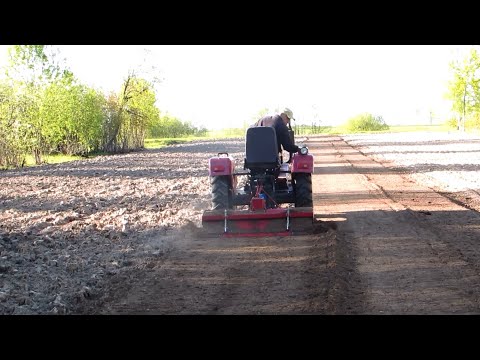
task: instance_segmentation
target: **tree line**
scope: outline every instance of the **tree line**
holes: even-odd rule
[[[116,153],[130,151],[144,147],[145,137],[175,137],[193,135],[199,136],[206,134],[207,128],[198,128],[175,117],[162,114],[155,104],[157,99],[154,89],[154,83],[130,70],[118,92],[105,94],[97,89],[82,84],[60,59],[54,47],[45,45],[15,45],[8,48],[9,63],[4,70],[4,76],[0,81],[0,167],[19,167],[24,165],[27,154],[32,154],[36,164],[41,164],[45,155],[57,153],[68,155],[86,155],[97,152]]]
[[[155,81],[130,70],[118,91],[107,94],[81,83],[61,60],[57,51],[52,45],[15,45],[8,48],[9,63],[4,70],[4,77],[0,79],[0,167],[21,167],[29,153],[33,156],[36,164],[42,164],[45,155],[57,153],[68,155],[86,155],[98,152],[114,153],[130,151],[144,147],[144,141],[146,137],[164,138],[188,136],[205,136],[208,130],[204,127],[198,128],[175,117],[163,114],[156,105]],[[455,118],[450,121],[461,130],[468,128],[480,129],[480,56],[478,46],[472,46],[465,56],[450,63],[452,75],[446,94],[452,102],[452,108]],[[321,124],[314,121],[311,126],[296,124],[297,133],[315,133],[323,131]],[[269,109],[262,109],[255,115],[255,120],[264,115]]]

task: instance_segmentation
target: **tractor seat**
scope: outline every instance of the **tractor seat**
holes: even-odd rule
[[[275,129],[272,127],[253,127],[247,129],[246,134],[245,155],[246,153],[244,168],[247,169],[273,169],[280,166],[280,162],[277,141]]]

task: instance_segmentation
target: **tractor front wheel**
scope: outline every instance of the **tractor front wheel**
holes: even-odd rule
[[[296,173],[295,176],[295,207],[313,207],[312,188],[312,181],[310,173]]]

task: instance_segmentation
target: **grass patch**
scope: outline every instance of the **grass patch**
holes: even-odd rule
[[[316,126],[313,130],[312,127],[306,126],[294,126],[293,129],[295,131],[295,135],[298,136],[310,135],[329,134],[339,134],[343,132],[344,131],[341,127],[331,126]]]
[[[211,139],[216,139],[235,138],[243,138],[245,137],[246,129],[244,128],[227,128],[229,129],[215,130],[207,131],[206,138]]]
[[[404,125],[390,126],[390,131],[388,132],[423,132],[427,131],[436,132],[447,132],[452,130],[453,129],[446,124],[440,124],[438,125]]]
[[[85,159],[80,156],[72,156],[61,154],[52,154],[50,155],[43,155],[42,158],[44,164],[55,164]],[[35,161],[33,155],[26,155],[25,160],[25,166],[36,166]]]
[[[355,134],[359,133],[363,134],[378,133],[391,133],[414,132],[448,132],[454,130],[449,126],[445,124],[441,124],[437,125],[392,125],[388,127],[390,128],[385,130],[367,131],[350,131],[347,127],[343,126],[334,127],[334,133],[339,134]]]
[[[160,148],[171,145],[180,144],[193,141],[193,140],[198,139],[204,139],[202,138],[190,137],[192,138],[151,138],[145,139],[144,143],[144,147],[147,149],[155,149]]]

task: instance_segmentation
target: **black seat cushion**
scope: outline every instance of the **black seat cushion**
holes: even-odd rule
[[[247,129],[246,135],[245,154],[246,152],[245,164],[245,168],[263,168],[267,169],[280,166],[278,148],[275,130],[273,127],[255,127]]]

